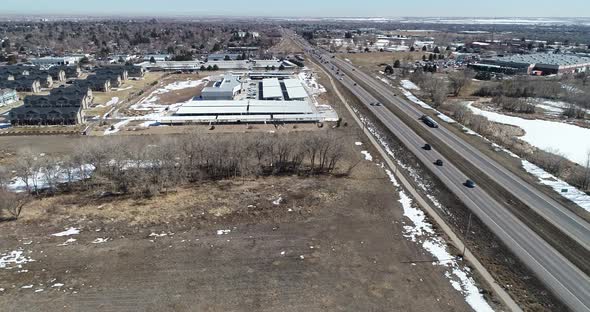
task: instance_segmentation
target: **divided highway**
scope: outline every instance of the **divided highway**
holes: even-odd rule
[[[329,72],[364,103],[373,114],[449,188],[472,212],[528,266],[548,288],[552,290],[568,307],[575,311],[590,311],[590,278],[521,221],[505,207],[486,192],[483,187],[467,188],[463,184],[469,178],[450,161],[435,150],[427,151],[422,150],[425,141],[397,116],[384,106],[370,105],[377,102],[379,98],[384,98],[400,108],[405,113],[417,119],[422,113],[413,105],[397,97],[390,89],[345,61],[333,58],[323,51],[315,49],[293,34],[291,38],[307,51]],[[507,170],[443,127],[433,131],[438,138],[464,156],[467,160],[494,179],[537,212],[573,238],[587,249],[590,242],[590,229],[588,223],[576,216],[564,207]],[[439,159],[443,161],[444,166],[438,166],[433,163]],[[344,76],[336,74],[337,69],[348,74]],[[366,89],[360,86],[360,82],[370,87]]]

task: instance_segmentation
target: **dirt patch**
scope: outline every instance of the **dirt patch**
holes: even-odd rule
[[[313,178],[286,177],[241,181],[223,181],[180,190],[173,194],[139,202],[127,199],[86,201],[66,196],[44,200],[28,208],[24,218],[16,222],[0,224],[1,252],[22,248],[26,257],[36,260],[11,270],[0,269],[0,305],[7,311],[138,311],[195,311],[251,311],[402,310],[408,307],[421,311],[470,311],[461,294],[454,290],[444,276],[444,268],[432,265],[428,262],[412,265],[412,261],[427,257],[421,247],[402,238],[403,219],[399,205],[384,173],[373,162],[363,161],[353,172],[350,178],[317,177]],[[81,230],[80,234],[64,237],[50,236],[71,227]]]

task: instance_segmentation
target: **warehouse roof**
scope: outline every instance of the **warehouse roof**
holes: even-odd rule
[[[191,101],[182,105],[175,113],[176,116],[199,115],[242,115],[246,114],[251,115],[280,114],[309,114],[313,113],[312,106],[306,101],[272,101],[250,100],[242,100],[238,101]]]
[[[533,54],[513,55],[512,56],[500,57],[493,58],[492,60],[496,61],[517,63],[526,64],[536,64],[557,65],[561,66],[576,65],[590,64],[590,58],[573,55],[563,54],[541,53],[537,53]]]
[[[282,81],[285,86],[289,99],[300,99],[308,97],[308,95],[304,88],[299,79],[286,79]]]
[[[262,80],[263,90],[262,94],[263,98],[282,98],[283,93],[282,92],[279,81],[277,78],[267,78]]]

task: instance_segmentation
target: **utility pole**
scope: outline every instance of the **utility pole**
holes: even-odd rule
[[[470,211],[469,215],[467,228],[463,239],[463,246],[462,257],[464,258],[465,256],[466,246],[470,228],[471,226],[472,214]]]

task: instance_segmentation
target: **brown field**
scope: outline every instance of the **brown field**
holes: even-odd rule
[[[420,247],[401,236],[404,219],[396,195],[386,175],[376,163],[364,160],[360,150],[367,149],[376,155],[368,146],[355,146],[354,142],[363,140],[353,128],[333,130],[340,134],[345,151],[345,160],[340,171],[352,167],[349,176],[296,177],[292,176],[210,182],[186,186],[152,198],[102,197],[95,193],[67,194],[37,200],[29,204],[19,221],[0,223],[0,252],[22,248],[27,256],[35,260],[16,270],[0,269],[0,304],[4,311],[138,311],[223,311],[360,311],[369,310],[452,311],[470,311],[462,295],[454,290],[444,276],[445,267],[433,266],[429,261],[412,264],[416,260],[432,260]],[[81,234],[69,237],[55,237],[50,235],[70,227],[80,228]],[[217,230],[231,230],[226,234],[218,235]],[[70,238],[77,239],[65,245],[60,245]],[[92,243],[99,239],[107,239],[104,243]]]
[[[337,54],[337,57],[350,60],[354,65],[369,71],[384,71],[384,66],[380,66],[379,64],[393,64],[395,60],[399,60],[402,62],[413,62],[417,60],[421,60],[425,53],[421,51],[417,51],[413,52],[381,52],[359,53],[341,53]]]

